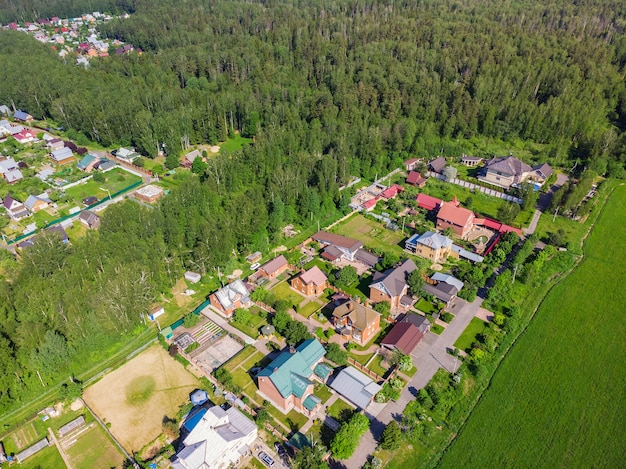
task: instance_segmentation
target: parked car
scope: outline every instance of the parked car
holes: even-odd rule
[[[272,467],[275,463],[275,461],[266,453],[262,451],[258,454],[258,458],[265,464],[269,467]]]
[[[282,457],[285,455],[286,455],[285,449],[283,447],[279,442],[275,442],[274,445],[276,452],[277,450],[278,455]]]
[[[255,263],[250,266],[250,269],[254,271],[255,270],[257,270],[260,266],[262,264],[258,263]]]

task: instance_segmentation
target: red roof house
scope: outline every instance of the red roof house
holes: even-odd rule
[[[441,230],[445,230],[447,228],[452,228],[455,234],[460,237],[465,237],[473,227],[474,213],[470,210],[459,206],[456,196],[451,202],[444,202],[441,206],[437,215],[437,222],[436,227]]]
[[[439,199],[428,195],[423,193],[417,195],[416,200],[419,207],[428,210],[434,210],[438,208],[443,202]]]
[[[393,184],[393,185],[384,190],[381,194],[383,198],[388,199],[392,199],[397,196],[397,194],[405,190],[404,189],[403,187],[397,184]]]
[[[427,179],[423,177],[420,173],[415,171],[411,171],[407,177],[406,179],[406,183],[417,187],[424,187],[425,183],[426,183]]]
[[[369,210],[373,209],[376,205],[379,199],[379,197],[377,196],[373,198],[369,200],[368,200],[362,204],[362,208],[365,210]]]
[[[398,322],[391,330],[382,341],[381,345],[390,349],[396,349],[407,355],[411,354],[424,335],[414,324],[407,322]]]

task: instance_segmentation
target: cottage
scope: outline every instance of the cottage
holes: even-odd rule
[[[191,168],[192,165],[196,158],[200,158],[202,161],[202,155],[200,151],[196,149],[188,153],[184,156],[182,161],[181,164],[183,167]]]
[[[0,115],[7,116],[7,117],[11,115],[11,111],[9,107],[5,105],[0,105]]]
[[[79,163],[77,163],[77,168],[87,173],[92,171],[96,167],[100,160],[99,157],[89,154],[87,154],[81,159]]]
[[[257,272],[257,277],[264,277],[270,280],[275,278],[282,273],[289,269],[289,264],[286,258],[282,255],[277,257],[260,266]]]
[[[427,182],[427,178],[424,178],[420,173],[415,171],[411,171],[408,175],[406,179],[406,183],[412,185],[416,187],[423,188]]]
[[[239,278],[233,282],[226,285],[209,296],[211,306],[226,316],[231,317],[236,308],[247,308],[251,306],[250,292],[243,282]]]
[[[18,143],[22,144],[26,144],[34,142],[37,138],[35,133],[29,129],[23,129],[19,132],[14,134],[13,137],[16,139]]]
[[[416,200],[418,207],[430,211],[437,210],[443,202],[442,200],[435,197],[430,196],[424,193],[419,193],[416,198]]]
[[[153,307],[150,311],[148,316],[149,320],[153,321],[157,318],[165,313],[164,307],[162,305],[158,305]]]
[[[46,145],[47,147],[50,151],[58,150],[64,148],[65,145],[62,139],[58,138],[54,138],[52,139],[47,141]]]
[[[94,212],[90,210],[82,210],[79,216],[79,220],[82,224],[88,228],[93,229],[98,229],[100,225],[100,217]]]
[[[52,204],[52,202],[46,193],[34,196],[30,194],[24,204],[27,209],[34,213],[47,208]]]
[[[184,275],[185,280],[189,281],[189,282],[194,284],[198,283],[201,279],[201,275],[198,273],[190,271],[186,271]]]
[[[12,196],[8,195],[3,199],[3,206],[8,214],[12,219],[17,221],[31,215],[31,212],[27,209],[23,203],[15,199]]]
[[[447,163],[445,158],[444,157],[440,157],[433,160],[428,163],[428,168],[433,172],[437,173],[442,174],[443,170],[446,166]]]
[[[476,157],[464,155],[462,155],[461,159],[461,163],[466,166],[470,167],[474,167],[479,165],[480,164],[484,161],[484,159],[480,157]]]
[[[347,366],[336,376],[329,386],[356,406],[361,409],[366,410],[382,387],[365,374],[350,366]]]
[[[423,288],[425,292],[434,296],[441,301],[448,304],[455,299],[457,294],[464,286],[463,282],[448,274],[444,274],[437,272],[430,277],[431,282],[424,284]]]
[[[29,123],[33,121],[34,120],[33,116],[21,110],[17,110],[14,114],[13,118],[17,121]]]
[[[386,199],[389,200],[395,198],[400,192],[405,191],[403,187],[397,184],[393,184],[393,185],[389,187],[382,191],[381,196]]]
[[[429,231],[421,235],[417,234],[410,237],[405,243],[405,248],[409,251],[414,253],[419,256],[430,260],[435,263],[442,262],[446,260],[450,256],[457,258],[456,254],[453,250],[453,244],[452,240],[441,234]]]
[[[320,406],[321,400],[314,393],[314,386],[313,377],[326,352],[323,346],[316,339],[308,339],[296,348],[292,348],[283,352],[258,374],[259,395],[271,401],[277,407],[285,412],[294,409],[308,416],[314,414]],[[323,374],[327,374],[325,368]]]
[[[404,166],[405,164],[406,171],[414,171],[420,161],[420,160],[416,158],[412,158],[405,161],[404,162]]]
[[[323,271],[316,266],[313,266],[312,268],[291,280],[291,287],[308,297],[313,296],[318,296],[322,294],[327,286],[327,278]]]
[[[441,205],[437,215],[437,222],[436,227],[440,230],[451,228],[456,235],[463,238],[472,230],[475,217],[473,211],[461,207],[455,196],[451,202],[445,202]]]
[[[74,156],[72,150],[68,147],[64,147],[57,150],[53,150],[50,154],[53,161],[57,164],[61,165],[71,163],[74,161]]]
[[[397,322],[381,342],[381,345],[386,348],[393,350],[398,350],[404,354],[409,355],[412,353],[424,335],[415,325],[409,322]]]
[[[140,157],[140,155],[132,149],[129,149],[122,147],[115,153],[115,156],[120,159],[126,162],[131,163],[136,159]]]
[[[90,206],[98,202],[98,198],[94,196],[86,196],[82,201],[82,203],[86,206]]]
[[[363,243],[358,240],[323,231],[319,231],[312,236],[312,239],[318,242],[325,247],[322,257],[337,259],[337,254],[347,260],[351,261],[355,260],[357,251],[363,247]],[[330,256],[324,256],[324,252],[328,252]],[[331,247],[335,249],[330,250]]]
[[[543,163],[532,168],[533,170],[532,178],[537,181],[542,183],[546,181],[554,172],[552,168],[546,163]]]
[[[171,465],[173,469],[220,468],[233,467],[238,467],[241,460],[249,454],[252,446],[258,435],[258,430],[255,423],[234,407],[224,410],[217,405],[208,409],[200,408],[194,416],[194,424],[189,433],[182,441],[182,447],[173,459]],[[185,423],[185,430],[189,428]]]
[[[23,175],[19,169],[12,169],[8,171],[6,171],[3,175],[4,179],[9,183],[7,184],[13,184],[23,179]]]
[[[533,168],[513,156],[506,157],[495,157],[488,161],[483,170],[483,174],[477,178],[484,182],[508,189],[512,186],[520,184],[526,181],[531,175]]]
[[[339,301],[334,304],[338,304],[333,311],[331,320],[333,325],[339,333],[347,339],[355,342],[361,345],[365,345],[373,338],[380,328],[380,314],[369,307],[351,300]]]
[[[135,196],[140,200],[147,203],[154,203],[166,193],[161,187],[150,184],[143,187],[135,192]]]
[[[378,272],[374,273],[373,282],[370,286],[370,293],[369,298],[374,303],[378,303],[384,301],[388,301],[391,305],[392,310],[401,307],[409,307],[415,302],[408,294],[407,276],[417,268],[413,260],[409,259],[403,262],[400,266],[388,270],[383,273]]]

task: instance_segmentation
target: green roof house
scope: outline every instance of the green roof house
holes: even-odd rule
[[[313,379],[317,377],[314,371],[323,358],[326,352],[321,343],[314,339],[308,339],[296,348],[291,347],[288,351],[283,352],[258,374],[259,392],[280,409],[285,412],[295,409],[308,416],[316,412],[320,404],[320,399],[313,395],[314,387]]]

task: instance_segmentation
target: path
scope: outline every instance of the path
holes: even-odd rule
[[[68,458],[64,450],[60,444],[59,443],[53,431],[49,426],[48,428],[49,434],[51,439],[56,447],[65,464],[67,468],[68,469],[72,469],[72,466],[71,466]]]
[[[403,390],[399,399],[386,405],[371,422],[370,430],[361,438],[360,445],[349,460],[333,464],[332,468],[360,469],[366,462],[368,457],[374,452],[377,446],[377,441],[388,423],[392,420],[399,420],[407,404],[413,400],[417,391],[425,387],[439,369],[443,368],[451,372],[455,371],[460,364],[454,357],[447,353],[446,349],[452,346],[468,325],[481,306],[483,298],[477,297],[475,301],[470,303],[459,298],[456,299],[452,311],[456,315],[454,319],[442,333],[438,336],[432,333],[426,335],[411,354],[418,371]]]
[[[528,227],[523,229],[524,235],[532,235],[536,230],[540,217],[547,209],[554,194],[569,178],[563,174],[558,174],[555,182],[547,192],[540,194],[537,204],[537,208],[534,213],[533,217]]]
[[[254,345],[257,341],[244,333],[233,327],[225,319],[215,312],[209,307],[207,307],[200,312],[223,329],[232,334],[241,338],[245,343],[250,345]]]

